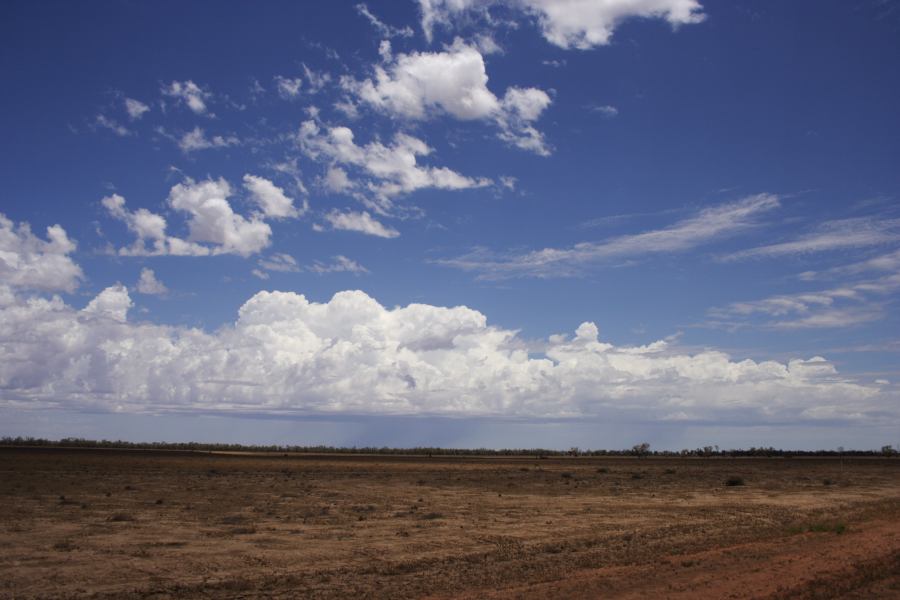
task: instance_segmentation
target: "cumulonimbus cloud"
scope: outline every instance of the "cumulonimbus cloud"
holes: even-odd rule
[[[241,307],[236,321],[211,333],[199,329],[129,322],[127,314],[133,304],[124,285],[105,289],[81,311],[57,298],[22,296],[6,288],[0,300],[0,392],[0,404],[19,409],[53,407],[126,412],[210,412],[293,414],[406,414],[582,418],[627,413],[647,419],[681,419],[740,418],[748,423],[830,419],[897,419],[896,403],[878,385],[867,385],[841,378],[831,363],[819,357],[786,362],[734,360],[722,352],[707,351],[691,354],[668,348],[664,341],[640,347],[621,347],[602,341],[594,323],[582,323],[573,336],[553,335],[537,353],[516,332],[490,325],[484,314],[463,306],[445,307],[417,304],[387,309],[362,291],[344,291],[319,304],[293,292],[258,292]]]

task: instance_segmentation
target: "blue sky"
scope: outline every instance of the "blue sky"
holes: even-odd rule
[[[719,446],[871,447],[900,442],[897,292],[900,287],[900,73],[900,5],[889,0],[707,3],[700,0],[490,0],[357,3],[238,3],[6,2],[0,9],[0,65],[5,83],[0,114],[0,173],[5,189],[0,207],[0,411],[3,434],[341,444],[620,447],[646,440],[658,447]]]

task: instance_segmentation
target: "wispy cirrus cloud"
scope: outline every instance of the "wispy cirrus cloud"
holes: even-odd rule
[[[715,240],[739,233],[756,225],[758,216],[781,206],[777,195],[763,193],[746,197],[737,201],[703,209],[695,215],[664,228],[614,237],[598,242],[583,242],[567,248],[548,248],[517,254],[498,254],[481,248],[457,258],[437,260],[438,264],[477,273],[480,279],[501,279],[521,277],[551,278],[578,275],[587,267],[608,261],[635,258],[655,254],[686,251]]]
[[[770,258],[789,255],[798,255],[854,248],[864,248],[892,243],[900,241],[900,219],[882,219],[875,217],[858,217],[828,221],[819,225],[813,230],[794,239],[735,252],[721,257],[722,261],[734,261],[755,258]]]
[[[400,27],[392,26],[384,22],[375,15],[371,11],[365,3],[360,3],[355,6],[357,13],[366,19],[379,34],[381,36],[386,39],[396,37],[408,38],[413,36],[414,32],[412,28],[408,26]]]
[[[882,317],[890,300],[890,295],[900,289],[900,271],[876,279],[866,280],[822,290],[776,295],[756,300],[735,302],[723,307],[712,308],[707,313],[710,319],[705,325],[733,330],[748,327],[789,330],[794,329],[832,328],[848,327],[874,321]]]
[[[800,274],[799,279],[806,281],[825,279],[846,275],[854,275],[862,273],[878,271],[887,271],[900,272],[900,249],[881,254],[864,260],[819,271],[807,271]]]

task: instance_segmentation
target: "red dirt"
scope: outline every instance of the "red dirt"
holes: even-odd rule
[[[900,460],[775,459],[487,458],[275,455],[16,449],[0,450],[0,598],[430,598],[900,598]],[[725,486],[731,476],[743,477],[746,486]]]

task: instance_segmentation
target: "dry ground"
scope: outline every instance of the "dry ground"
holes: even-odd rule
[[[411,458],[371,456],[247,455],[135,451],[33,450],[6,448],[0,452],[0,598],[421,598],[900,598],[900,460],[872,459],[846,460],[816,459]],[[743,477],[744,486],[725,486],[731,476]]]

